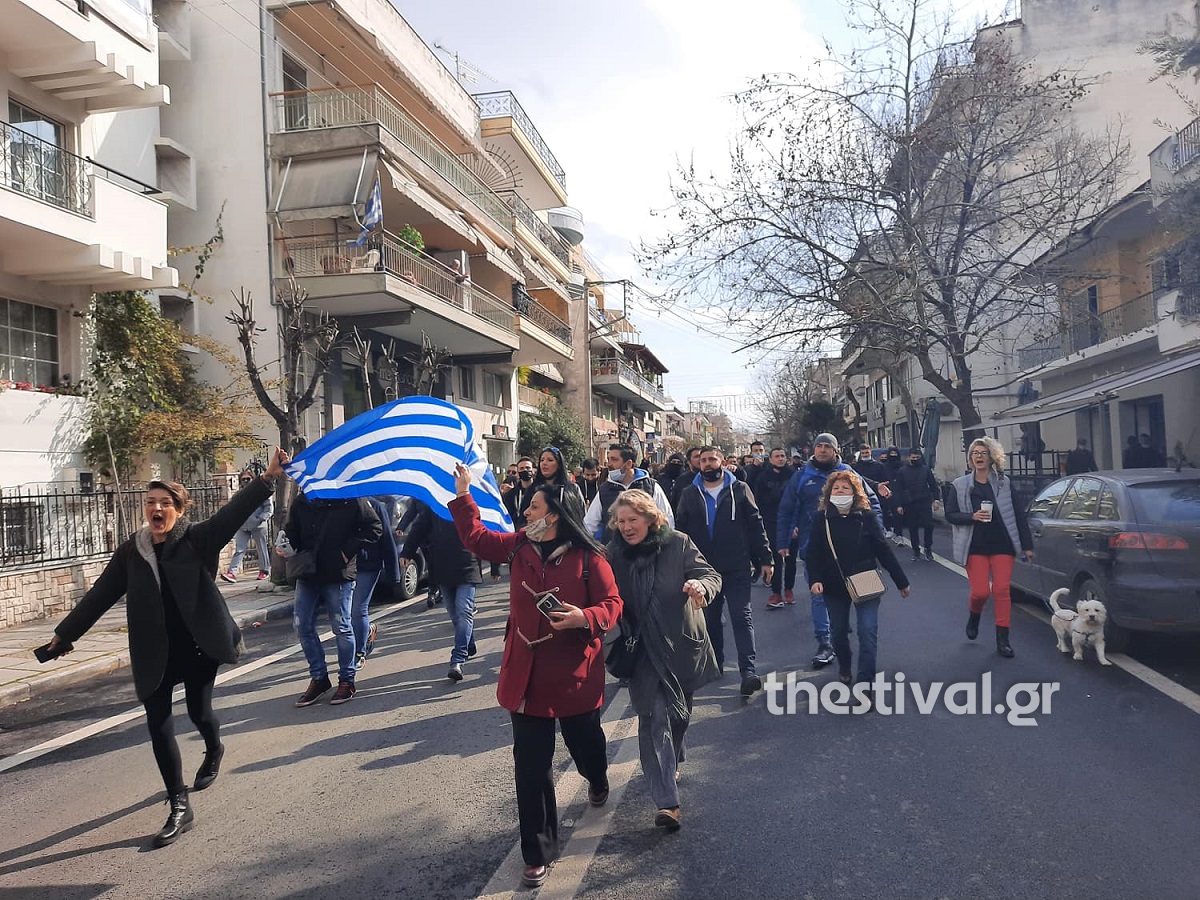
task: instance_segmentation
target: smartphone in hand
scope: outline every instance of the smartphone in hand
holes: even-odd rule
[[[50,649],[50,642],[34,649],[34,654],[39,663],[45,663],[73,650],[73,645],[65,642],[61,643],[53,650]]]
[[[536,602],[538,608],[541,612],[548,620],[554,621],[550,613],[559,612],[566,612],[566,607],[562,602],[554,593],[545,593],[538,598]]]

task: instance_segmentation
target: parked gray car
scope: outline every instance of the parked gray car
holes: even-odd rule
[[[1041,491],[1026,510],[1036,552],[1032,563],[1015,565],[1012,582],[1015,589],[1046,602],[1053,591],[1063,587],[1071,589],[1073,600],[1100,599],[1109,612],[1106,639],[1109,651],[1122,652],[1134,632],[1200,633],[1200,470],[1137,469],[1088,473],[1057,480]]]

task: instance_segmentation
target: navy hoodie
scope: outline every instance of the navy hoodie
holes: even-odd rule
[[[710,565],[722,574],[748,574],[751,568],[771,564],[773,557],[764,528],[763,520],[751,490],[733,475],[725,470],[722,489],[715,500],[705,489],[702,475],[697,474],[681,494],[676,515],[676,529],[690,536]]]

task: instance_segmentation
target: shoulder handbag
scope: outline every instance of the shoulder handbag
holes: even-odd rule
[[[873,569],[846,577],[837,556],[827,518],[825,519],[825,528],[828,542],[836,564],[852,601],[856,604],[881,597],[886,591],[882,573],[878,567]]]
[[[605,636],[604,647],[604,662],[606,669],[611,676],[619,680],[630,678],[633,674],[642,651],[640,644],[640,636],[623,613]]]

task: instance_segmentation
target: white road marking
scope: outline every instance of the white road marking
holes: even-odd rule
[[[12,770],[31,761],[122,725],[144,715],[144,708],[140,705],[125,712],[109,717],[15,754],[0,761],[0,773]],[[214,682],[219,685],[248,674],[300,652],[301,648],[298,643],[255,661],[219,674]],[[425,600],[425,595],[418,595],[375,614],[373,618],[382,619]],[[173,704],[184,700],[184,689],[180,688],[173,694]],[[330,630],[318,635],[322,642],[330,640],[334,633]]]
[[[1107,658],[1115,665],[1146,684],[1195,713],[1200,714],[1200,694],[1186,687],[1130,657],[1124,654],[1108,653]],[[1014,602],[1013,607],[1049,626],[1051,615],[1042,609]],[[966,578],[966,570],[952,562],[935,554],[935,561],[948,569]]]
[[[606,806],[597,809],[585,804],[585,813],[563,841],[561,857],[550,869],[546,880],[538,891],[538,897],[568,900],[579,892],[585,873],[590,866],[601,841],[609,830],[615,809],[620,803],[629,782],[635,773],[638,762],[637,715],[627,715],[629,708],[628,691],[620,691],[621,702],[619,708],[616,701],[608,708],[609,720],[604,724],[609,743],[620,741],[622,746],[608,768],[610,794]],[[477,900],[508,900],[517,892],[525,865],[518,840],[482,891]],[[555,782],[556,794],[561,799],[567,779],[579,777],[572,766]],[[572,806],[580,801],[580,793],[587,788],[583,781],[573,794]],[[567,830],[565,820],[560,822],[560,837]],[[524,892],[535,889],[519,888]]]

